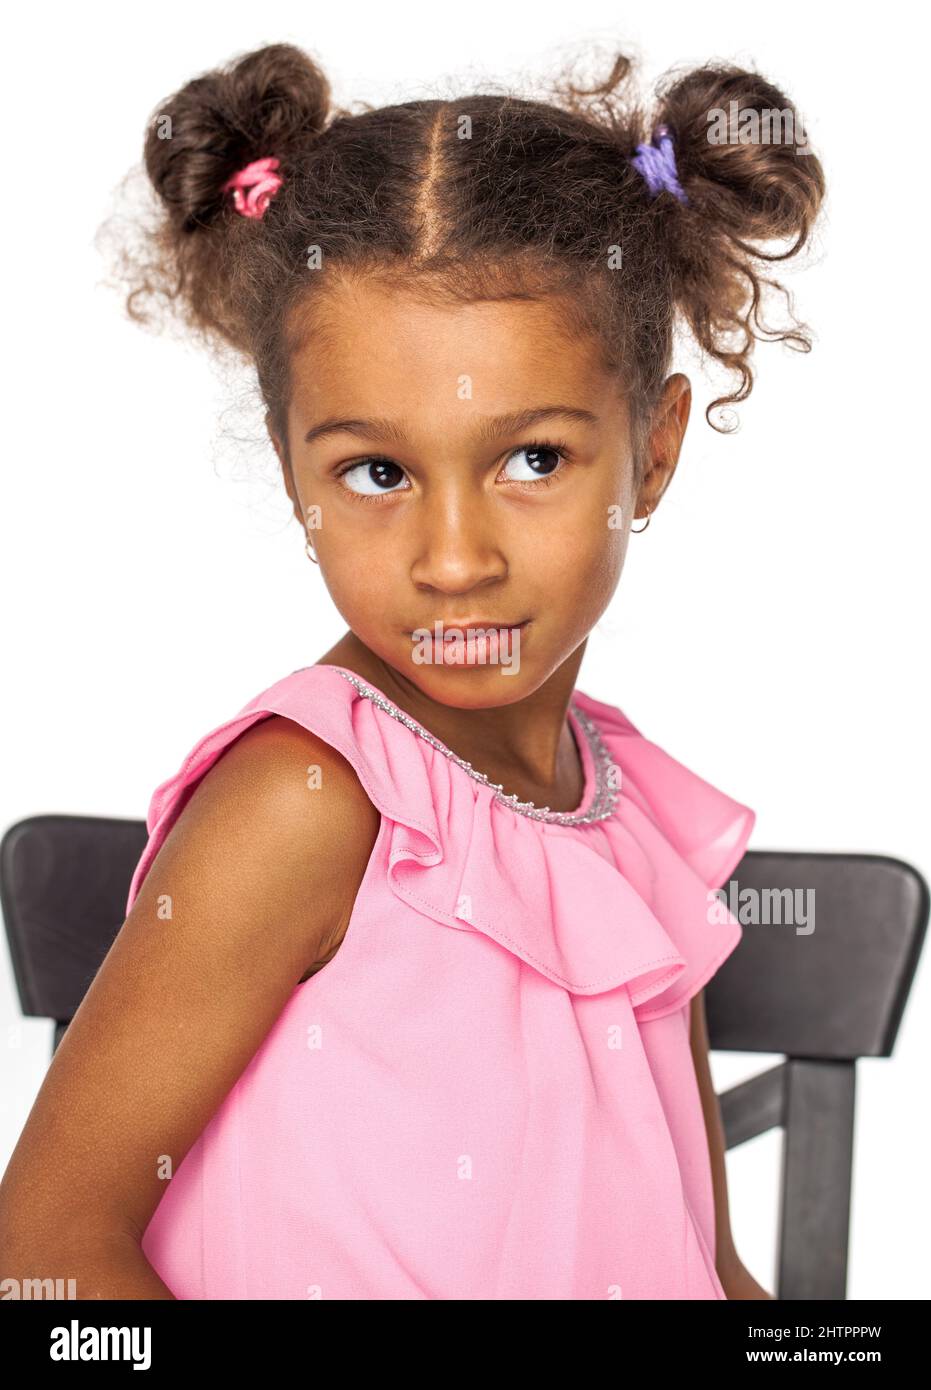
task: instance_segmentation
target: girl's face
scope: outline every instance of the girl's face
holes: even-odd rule
[[[501,706],[527,697],[578,652],[618,585],[636,505],[628,415],[614,381],[598,366],[596,345],[569,337],[557,301],[489,302],[436,308],[367,280],[330,287],[323,308],[315,302],[313,331],[293,363],[287,443],[294,483],[284,467],[288,490],[335,604],[357,639],[431,700],[461,708]],[[455,644],[458,656],[421,636],[452,628],[513,629],[498,641]],[[675,457],[659,478],[654,471],[641,490],[640,513],[657,498],[675,465]],[[285,463],[281,440],[274,445]]]

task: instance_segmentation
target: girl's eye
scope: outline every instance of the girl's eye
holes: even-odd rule
[[[565,444],[533,443],[514,450],[504,464],[503,474],[508,482],[534,489],[554,483],[569,464]],[[402,467],[391,460],[372,458],[347,465],[337,475],[338,479],[355,500],[368,501],[410,489],[410,483]],[[521,463],[521,456],[525,456],[527,462]]]
[[[504,466],[505,474],[515,464],[518,472],[510,474],[508,481],[522,483],[549,482],[557,472],[563,472],[567,463],[561,451],[565,446],[540,443],[520,447],[512,453]],[[522,454],[526,459],[526,463],[520,462]]]
[[[374,459],[350,465],[338,475],[348,490],[357,496],[370,497],[386,494],[405,489],[394,486],[398,481],[404,481],[406,476],[400,466],[390,461]]]

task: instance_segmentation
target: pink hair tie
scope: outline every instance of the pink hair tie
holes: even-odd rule
[[[232,190],[235,208],[241,215],[252,218],[262,218],[272,197],[282,185],[284,179],[275,172],[279,166],[279,160],[273,156],[254,160],[235,174],[223,185],[222,193]]]

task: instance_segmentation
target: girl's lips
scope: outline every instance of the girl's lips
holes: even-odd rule
[[[437,620],[433,630],[424,628],[408,634],[414,642],[425,641],[429,656],[422,655],[413,659],[431,661],[441,665],[469,666],[500,665],[515,673],[519,668],[519,653],[525,639],[525,629],[531,625],[531,619],[526,619],[520,623],[509,625],[473,621],[467,624],[443,624]]]
[[[529,624],[529,619],[516,623],[506,623],[480,619],[471,619],[466,621],[447,621],[437,620],[433,625],[414,630],[421,633],[428,633],[432,639],[452,640],[462,633],[467,633],[471,630],[516,631],[521,630]],[[435,632],[437,628],[441,629],[440,633]],[[413,631],[407,635],[414,636]]]

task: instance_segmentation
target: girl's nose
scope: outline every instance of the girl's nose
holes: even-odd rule
[[[411,518],[415,533],[412,539],[413,562],[410,575],[416,584],[429,586],[445,593],[463,593],[507,574],[507,562],[490,517],[479,499],[466,497],[458,490],[424,501],[416,510],[418,514]]]

